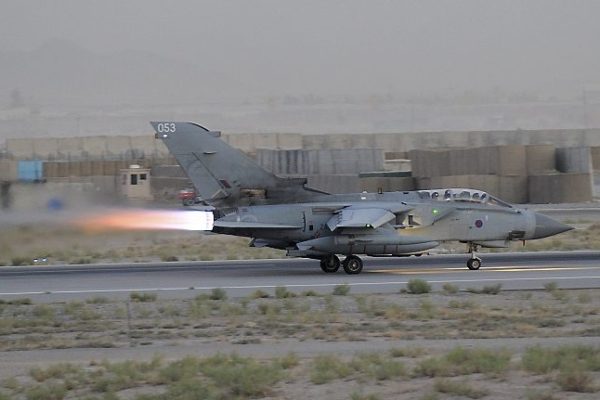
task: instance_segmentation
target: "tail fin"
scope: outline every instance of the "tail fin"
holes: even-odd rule
[[[207,203],[218,207],[248,204],[265,204],[295,200],[303,200],[307,197],[313,197],[317,192],[304,188],[305,179],[283,179],[263,169],[241,151],[230,146],[219,138],[220,132],[210,131],[200,125],[189,122],[150,122],[156,133],[156,137],[161,139],[189,177],[195,187],[197,192]]]

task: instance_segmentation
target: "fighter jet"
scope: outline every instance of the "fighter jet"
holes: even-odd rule
[[[163,121],[151,122],[157,137],[161,139],[191,180],[198,194],[214,214],[213,232],[251,238],[250,247],[267,247],[286,250],[288,256],[309,258],[319,260],[322,272],[335,274],[341,266],[347,274],[359,274],[363,268],[363,262],[359,255],[378,256],[398,256],[421,255],[445,242],[457,241],[464,243],[470,256],[467,261],[467,268],[478,271],[483,261],[475,254],[480,247],[505,248],[513,241],[523,241],[548,237],[567,231],[573,228],[536,212],[509,204],[490,194],[476,189],[450,188],[411,191],[344,194],[332,194],[307,187],[307,179],[279,177],[262,168],[240,150],[232,147],[220,138],[220,132],[211,131],[195,123]]]

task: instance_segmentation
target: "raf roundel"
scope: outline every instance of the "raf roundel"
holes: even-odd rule
[[[475,221],[475,226],[478,228],[482,228],[483,226],[483,221],[479,219]]]

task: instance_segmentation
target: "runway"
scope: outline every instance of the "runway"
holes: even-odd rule
[[[361,275],[347,275],[342,270],[334,274],[321,273],[317,261],[300,259],[124,264],[15,267],[0,267],[0,298],[30,297],[36,301],[58,301],[96,296],[127,298],[130,292],[160,292],[160,298],[189,297],[216,287],[224,288],[230,296],[244,296],[258,289],[273,291],[276,286],[284,286],[293,291],[313,290],[322,293],[329,293],[336,285],[349,284],[352,293],[374,293],[397,292],[411,279],[420,278],[428,281],[437,289],[445,283],[452,283],[462,289],[477,288],[498,283],[502,284],[503,290],[542,289],[545,283],[555,281],[560,288],[600,288],[600,252],[539,252],[535,253],[500,253],[482,255],[485,265],[478,271],[470,271],[465,267],[466,255],[438,255],[402,258],[365,258],[365,269]]]

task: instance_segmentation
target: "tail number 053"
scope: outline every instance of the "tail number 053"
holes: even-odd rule
[[[157,126],[157,131],[160,133],[172,133],[176,132],[176,124],[174,123],[158,123]]]

